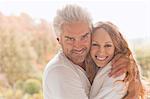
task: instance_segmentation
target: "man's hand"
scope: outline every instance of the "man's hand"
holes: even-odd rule
[[[109,74],[110,77],[114,77],[114,78],[119,76],[127,72],[130,61],[129,56],[124,55],[120,54],[118,54],[113,58],[112,63],[112,68],[110,73]]]

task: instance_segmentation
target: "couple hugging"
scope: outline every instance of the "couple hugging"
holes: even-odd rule
[[[67,5],[63,8],[58,10],[54,19],[53,24],[54,29],[57,37],[57,40],[61,46],[61,49],[53,58],[47,65],[44,71],[43,83],[43,87],[44,99],[145,99],[144,94],[144,88],[141,79],[138,66],[126,41],[117,27],[113,23],[109,22],[104,22],[100,21],[94,24],[92,22],[90,14],[86,10],[81,7],[77,5]]]

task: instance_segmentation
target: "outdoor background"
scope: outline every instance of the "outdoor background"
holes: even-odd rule
[[[140,65],[142,74],[150,85],[150,27],[149,29],[150,23],[150,4],[148,1],[140,0],[134,1],[136,0],[130,1],[117,1],[103,0],[99,1],[95,0],[89,1],[91,0],[83,1],[63,1],[65,0],[55,1],[12,1],[4,0],[0,2],[0,99],[43,99],[42,90],[42,81],[43,71],[45,67],[48,62],[55,54],[59,48],[58,43],[56,42],[54,34],[52,28],[52,21],[57,9],[66,4],[71,3],[75,3],[80,5],[88,10],[91,14],[93,18],[93,22],[101,21],[110,21],[117,25],[122,33],[128,41],[130,46],[139,65]]]

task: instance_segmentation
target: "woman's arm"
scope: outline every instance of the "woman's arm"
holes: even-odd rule
[[[108,76],[108,74],[110,71],[111,66],[108,67],[101,70],[103,71],[98,72],[98,74],[97,74],[95,79],[94,80],[93,84],[91,88],[90,99],[121,99],[126,95],[127,91],[127,85],[126,83],[122,81],[124,79],[125,75],[126,74],[122,74],[121,76],[114,78]],[[108,69],[109,67],[109,71]]]

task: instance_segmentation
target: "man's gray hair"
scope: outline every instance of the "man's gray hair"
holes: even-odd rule
[[[87,23],[88,25],[89,23],[89,28],[92,29],[92,19],[90,15],[86,10],[79,6],[74,4],[75,5],[66,5],[64,8],[57,10],[56,16],[54,17],[53,24],[53,28],[56,35],[58,37],[61,35],[59,34],[63,32],[62,27],[63,24],[68,23],[78,22],[82,21]]]

